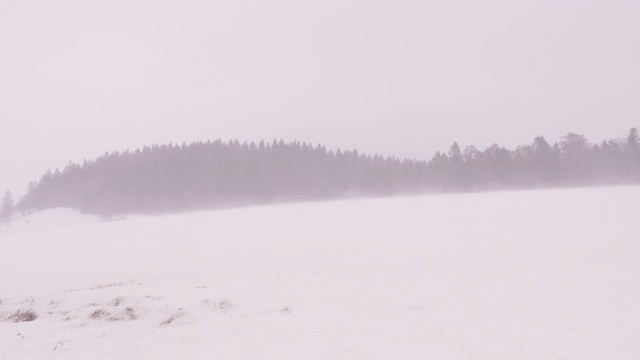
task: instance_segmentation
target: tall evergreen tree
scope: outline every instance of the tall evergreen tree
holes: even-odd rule
[[[640,179],[640,135],[637,128],[631,128],[626,139],[625,148],[625,162],[624,164],[626,169],[625,173],[627,178],[632,181]]]
[[[533,177],[536,184],[541,185],[549,185],[554,183],[557,181],[559,174],[559,166],[558,162],[559,158],[559,154],[552,148],[543,136],[539,136],[535,138],[531,147],[532,152],[531,157],[531,177]]]
[[[0,205],[0,220],[6,220],[10,218],[14,213],[15,210],[13,197],[10,191],[6,191],[3,196]]]
[[[626,145],[628,149],[636,151],[640,148],[640,135],[637,129],[638,128],[631,128],[629,132],[627,137],[627,141]]]

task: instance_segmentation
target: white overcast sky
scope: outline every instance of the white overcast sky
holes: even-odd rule
[[[593,141],[624,136],[630,127],[640,127],[640,1],[519,0],[489,1],[316,0],[224,1],[93,0],[73,1],[39,0],[0,0],[0,189],[23,193],[29,180],[37,180],[45,170],[115,150],[131,149],[148,144],[215,139],[292,139],[363,151],[428,160],[437,150],[446,150],[453,141],[483,149],[495,142],[508,147],[530,142],[536,135],[545,135],[551,143],[569,131],[581,133]]]

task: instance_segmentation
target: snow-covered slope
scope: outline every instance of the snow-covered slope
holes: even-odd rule
[[[31,213],[27,215],[16,215],[8,222],[0,223],[0,236],[8,234],[14,234],[20,232],[24,232],[45,231],[62,227],[69,227],[90,224],[94,224],[102,220],[95,216],[81,214],[76,210],[61,208],[56,208],[39,212]]]
[[[17,226],[18,218],[0,234],[0,359],[564,359],[636,359],[640,357],[640,285],[640,242],[637,228],[640,187],[614,188],[470,194],[273,206],[157,217],[136,217],[111,223],[72,215],[63,226]],[[18,311],[37,313],[35,321],[13,323]],[[40,222],[47,223],[47,214],[39,214]]]

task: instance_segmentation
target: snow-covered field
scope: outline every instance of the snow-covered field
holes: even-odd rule
[[[640,351],[640,238],[638,230],[640,187],[609,188],[451,195],[272,206],[156,217],[134,217],[108,222],[61,208],[14,219],[8,226],[0,226],[0,359],[544,359],[639,359]],[[14,322],[18,311],[38,314],[34,321]]]

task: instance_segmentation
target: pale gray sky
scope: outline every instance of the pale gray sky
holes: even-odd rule
[[[219,1],[97,0],[69,1],[0,0],[0,188],[22,194],[29,180],[36,180],[47,169],[112,151],[152,144],[221,138],[298,140],[367,152],[428,159],[438,150],[446,150],[453,141],[485,148],[494,142],[509,147],[529,142],[539,134],[554,142],[568,131],[582,133],[592,140],[623,136],[630,127],[640,125],[640,2],[615,0],[410,1],[394,0]]]

